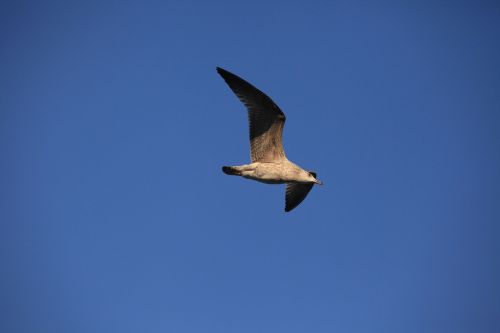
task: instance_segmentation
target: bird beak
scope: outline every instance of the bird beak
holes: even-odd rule
[[[323,182],[318,180],[317,179],[315,183],[319,185],[323,185]]]

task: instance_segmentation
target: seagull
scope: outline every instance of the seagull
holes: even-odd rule
[[[300,204],[306,197],[315,184],[322,185],[323,183],[316,178],[318,174],[303,169],[286,158],[282,143],[282,133],[286,118],[280,108],[264,93],[240,77],[224,69],[217,67],[217,71],[237,97],[246,106],[248,113],[250,141],[250,154],[252,163],[238,166],[223,166],[222,170],[225,174],[238,176],[269,184],[286,184],[285,212],[289,212]]]

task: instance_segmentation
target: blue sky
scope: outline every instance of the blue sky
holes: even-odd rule
[[[493,1],[273,1],[269,2],[203,1],[18,1],[0,4],[0,153],[0,317],[0,332],[496,332],[500,331],[500,155],[500,6]],[[315,170],[325,186],[313,188],[307,199],[291,213],[284,213],[284,186],[267,185],[224,175],[219,167],[249,162],[248,133],[245,109],[215,72],[218,65],[244,77],[272,97],[288,117],[283,140],[288,157],[306,169]]]

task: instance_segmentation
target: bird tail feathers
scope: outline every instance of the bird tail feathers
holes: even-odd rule
[[[228,166],[223,166],[222,169],[223,172],[228,175],[241,175],[241,171],[234,167]]]

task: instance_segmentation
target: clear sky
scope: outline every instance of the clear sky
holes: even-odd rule
[[[0,329],[1,333],[200,332],[500,332],[500,5],[497,1],[467,1],[19,1],[1,2],[0,13]],[[314,188],[305,201],[291,213],[284,213],[284,188],[224,175],[220,166],[249,163],[247,113],[214,69],[219,65],[245,78],[272,97],[288,117],[283,141],[288,158],[307,169],[316,171],[326,185]]]

